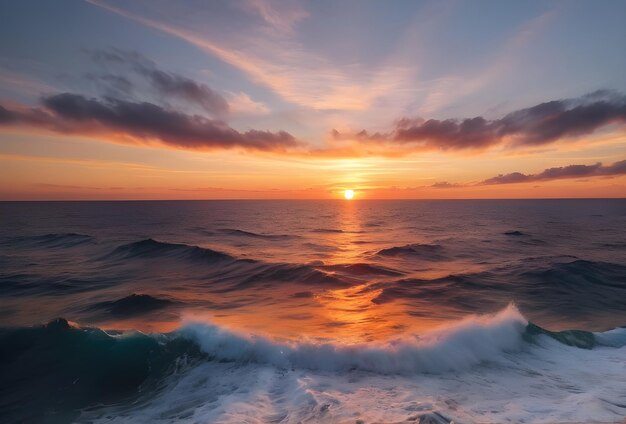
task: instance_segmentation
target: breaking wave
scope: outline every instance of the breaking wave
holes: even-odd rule
[[[188,322],[179,330],[179,334],[196,342],[209,357],[221,360],[267,364],[283,368],[298,368],[327,371],[342,371],[359,370],[385,374],[437,373],[465,369],[485,361],[497,360],[503,351],[518,351],[522,345],[527,321],[513,305],[496,314],[486,317],[470,317],[449,326],[413,339],[392,340],[383,344],[368,344],[346,345],[330,343],[321,344],[308,342],[288,343],[278,343],[264,337],[242,335],[211,324],[199,322]]]
[[[63,421],[72,421],[81,409],[94,405],[104,406],[133,401],[167,386],[172,373],[184,373],[187,368],[208,362],[237,364],[242,367],[253,364],[287,370],[304,370],[340,374],[356,371],[384,375],[428,375],[452,372],[468,372],[478,366],[498,363],[511,355],[532,351],[532,345],[539,345],[544,349],[555,349],[547,340],[571,349],[619,348],[626,345],[626,328],[619,328],[603,333],[577,331],[551,332],[528,322],[513,304],[495,314],[468,317],[422,335],[379,343],[356,344],[320,343],[305,340],[289,342],[280,342],[263,336],[240,333],[207,322],[187,321],[174,333],[147,335],[138,332],[108,333],[96,328],[80,328],[60,318],[44,326],[28,328],[9,328],[0,330],[0,390],[3,394],[1,407],[10,421],[41,421],[44,415]]]

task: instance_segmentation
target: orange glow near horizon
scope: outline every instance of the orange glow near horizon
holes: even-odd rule
[[[290,156],[283,153],[258,153],[226,150],[206,151],[178,150],[161,146],[127,144],[97,138],[9,131],[0,134],[0,181],[0,200],[161,200],[252,199],[346,199],[347,189],[359,194],[358,199],[416,199],[614,197],[626,197],[626,175],[597,175],[497,185],[479,185],[480,181],[507,173],[538,174],[547,169],[578,164],[590,166],[600,162],[606,167],[623,159],[623,137],[617,128],[615,133],[590,137],[588,144],[559,145],[537,152],[424,152],[395,158],[378,156],[351,158],[342,158]]]

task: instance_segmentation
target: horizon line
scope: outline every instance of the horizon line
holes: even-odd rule
[[[364,198],[347,200],[342,198],[219,198],[197,199],[42,199],[4,200],[0,199],[0,203],[37,202],[191,202],[214,201],[338,201],[348,203],[362,201],[479,201],[483,200],[487,201],[496,200],[626,200],[626,196],[622,197],[543,197],[525,198],[521,197],[517,198]]]

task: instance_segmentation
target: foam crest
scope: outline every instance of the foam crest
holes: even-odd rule
[[[593,333],[596,341],[600,345],[604,346],[620,348],[626,346],[626,327],[619,327],[608,331]]]
[[[520,350],[527,321],[513,304],[494,315],[468,317],[456,323],[433,331],[422,336],[379,343],[348,345],[336,343],[320,343],[304,342],[282,343],[266,337],[235,332],[206,322],[187,321],[179,331],[182,336],[194,340],[202,350],[215,359],[221,360],[267,364],[283,368],[295,368],[326,371],[346,371],[355,369],[386,374],[437,373],[465,369],[486,361],[497,361],[504,351]]]

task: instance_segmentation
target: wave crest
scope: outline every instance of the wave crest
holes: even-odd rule
[[[379,256],[391,257],[402,256],[408,256],[420,258],[426,260],[437,261],[445,259],[443,252],[444,250],[443,246],[436,244],[410,244],[408,245],[391,247],[380,250],[376,253]]]
[[[172,257],[193,260],[211,261],[230,260],[235,260],[232,256],[224,253],[201,247],[175,243],[161,242],[151,238],[127,244],[118,247],[107,256],[120,259],[145,258]]]
[[[454,324],[411,339],[394,340],[385,343],[349,345],[305,342],[281,343],[265,337],[234,332],[206,322],[189,321],[177,333],[196,342],[204,352],[214,359],[221,360],[267,364],[283,368],[298,368],[327,371],[339,371],[360,370],[386,374],[438,373],[447,371],[462,370],[486,361],[497,360],[505,351],[516,351],[521,348],[527,321],[513,304],[496,314],[483,316],[472,316]]]
[[[263,239],[270,240],[285,240],[294,238],[296,236],[284,234],[264,234],[238,229],[227,228],[218,230],[220,232],[227,235],[234,236]]]

